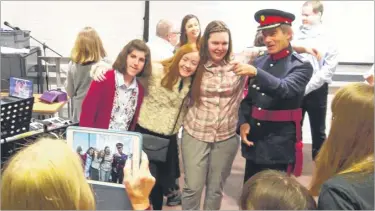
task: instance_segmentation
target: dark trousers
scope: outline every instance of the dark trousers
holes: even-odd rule
[[[162,210],[163,199],[164,195],[168,195],[176,186],[176,179],[180,177],[180,172],[178,154],[177,134],[172,135],[170,136],[166,136],[159,134],[153,132],[144,128],[137,124],[135,131],[137,132],[149,134],[160,137],[164,138],[168,138],[170,141],[168,148],[166,162],[153,161],[152,158],[149,158],[149,166],[151,174],[155,177],[156,181],[150,195],[152,205],[154,210]]]
[[[112,169],[112,181],[113,183],[117,183],[122,184],[123,182],[124,174],[123,169],[117,169],[117,172],[114,172]]]
[[[91,180],[99,181],[99,170],[94,168],[90,167],[90,176]]]
[[[264,170],[270,169],[275,170],[287,172],[288,164],[256,164],[254,161],[250,160],[246,160],[245,172],[244,179],[244,183],[251,178],[255,174]]]
[[[311,131],[312,141],[312,156],[313,160],[314,160],[322,145],[326,138],[326,132],[325,134],[326,126],[327,100],[328,96],[328,85],[326,82],[323,86],[304,97],[302,105],[303,115],[304,120],[305,113],[307,112],[309,116],[310,127]]]
[[[157,183],[156,182],[150,194],[150,200],[154,211],[155,210],[162,210],[163,202],[163,186]]]

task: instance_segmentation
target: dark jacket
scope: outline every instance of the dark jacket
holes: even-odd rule
[[[258,109],[273,110],[288,110],[300,108],[304,96],[305,88],[311,78],[313,71],[312,65],[292,50],[290,45],[281,57],[277,58],[273,55],[266,54],[256,59],[254,65],[257,69],[257,76],[249,81],[248,94],[242,102],[239,111],[239,126],[245,123],[249,123],[251,128],[247,139],[254,142],[254,146],[249,147],[242,143],[242,156],[247,159],[251,160],[258,164],[290,164],[295,162],[296,127],[294,122],[281,122],[259,121],[253,118],[251,114],[253,105]]]
[[[319,196],[318,207],[319,210],[374,210],[374,174],[373,172],[369,174],[353,173],[349,173],[336,176],[326,181],[322,186],[321,191]]]

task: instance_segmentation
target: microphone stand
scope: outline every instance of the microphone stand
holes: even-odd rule
[[[42,45],[43,47],[43,53],[45,58],[46,56],[46,49],[48,49],[61,57],[63,57],[63,56],[52,49],[43,42],[43,43],[38,40],[32,36],[30,34],[30,38],[31,38]],[[45,63],[46,72],[46,76],[45,78],[46,82],[47,90],[49,90],[49,71],[48,64]]]
[[[63,57],[63,56],[52,49],[43,42],[43,43],[35,38],[33,36],[29,35],[31,39],[32,38],[35,41],[39,43],[43,46],[43,53],[45,58],[46,56],[46,49],[48,49],[61,57]],[[48,69],[48,65],[47,64],[45,65],[46,69],[46,82],[47,90],[49,90],[49,76],[48,78],[49,73]],[[10,28],[12,28],[14,30],[22,30],[18,27],[13,27],[9,25],[5,25],[8,26]],[[40,77],[39,75],[38,77]]]

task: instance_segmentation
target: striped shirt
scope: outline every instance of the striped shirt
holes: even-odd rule
[[[242,97],[245,80],[245,77],[237,76],[232,71],[233,66],[229,64],[224,63],[217,65],[211,62],[207,62],[204,66],[206,70],[203,75],[201,87],[201,104],[199,105],[195,104],[189,108],[186,116],[184,120],[184,130],[195,139],[206,142],[215,142],[224,141],[232,137],[236,134],[236,129],[238,121],[238,110]]]

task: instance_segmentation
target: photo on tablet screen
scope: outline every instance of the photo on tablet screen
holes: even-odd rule
[[[83,170],[86,178],[90,180],[105,182],[117,183],[122,184],[124,176],[123,168],[127,162],[137,163],[139,167],[141,148],[141,139],[139,135],[135,133],[106,130],[91,129],[76,127],[68,127],[67,142],[78,155],[81,158]]]

